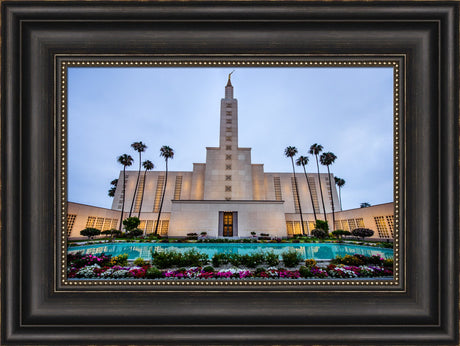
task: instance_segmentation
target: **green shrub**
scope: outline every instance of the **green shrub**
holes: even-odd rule
[[[394,263],[393,259],[385,259],[383,262],[383,266],[386,267],[393,267],[393,261]]]
[[[177,264],[179,261],[179,255],[182,255],[172,250],[166,250],[162,251],[153,251],[152,254],[152,259],[151,264],[161,269],[170,268]]]
[[[163,277],[163,275],[162,271],[161,271],[155,267],[151,267],[147,269],[146,274],[145,273],[146,278],[152,279],[161,278]]]
[[[99,235],[102,232],[98,229],[94,228],[86,228],[81,231],[80,232],[81,235],[84,236],[88,237],[88,239],[92,239],[95,236]]]
[[[228,264],[229,262],[229,257],[227,254],[223,253],[217,253],[213,255],[212,259],[212,263],[214,267],[218,267],[224,264]]]
[[[120,255],[113,257],[112,257],[111,261],[111,265],[126,266],[128,265],[128,254],[120,254]]]
[[[338,256],[329,263],[333,264],[340,264],[358,266],[366,264],[365,257],[366,256],[360,255],[346,255],[342,257]]]
[[[139,257],[140,258],[135,259],[133,263],[136,267],[137,266],[141,267],[149,264],[149,261],[145,261],[143,258]]]
[[[317,263],[316,260],[312,259],[306,259],[305,262],[305,266],[307,267],[311,267],[316,266]]]
[[[240,264],[249,268],[254,268],[264,263],[265,257],[263,253],[252,253],[254,254],[250,254],[240,255],[239,262]]]
[[[125,227],[126,231],[129,232],[135,229],[139,226],[140,222],[139,218],[135,217],[128,217],[122,222]]]
[[[207,266],[203,268],[203,271],[206,272],[213,272],[215,271],[213,267],[211,266]]]
[[[240,266],[242,264],[241,261],[241,256],[237,254],[233,253],[229,254],[228,255],[228,261],[234,266]]]
[[[311,232],[311,234],[315,237],[320,239],[324,239],[328,234],[326,230],[320,229],[313,229]],[[317,220],[320,221],[322,220]]]
[[[312,277],[313,275],[310,269],[312,267],[308,267],[302,266],[299,268],[299,272],[301,276],[301,277],[306,278]]]
[[[326,234],[329,229],[328,222],[326,221],[320,220],[316,220],[315,227],[316,229],[320,229],[326,231]]]
[[[301,262],[302,258],[301,254],[300,253],[292,249],[282,253],[281,255],[285,266],[290,267],[294,267],[298,265]]]
[[[357,228],[352,231],[352,235],[355,236],[360,237],[363,239],[366,237],[371,237],[374,233],[374,231],[366,228]]]
[[[131,237],[135,237],[143,235],[143,230],[136,228],[134,229],[133,229],[128,232],[128,236]]]
[[[185,266],[200,266],[204,265],[208,263],[209,259],[207,255],[203,253],[201,253],[194,249],[192,249],[185,252],[182,254],[178,254],[183,256],[178,256],[179,258],[179,263],[176,263],[176,265]]]
[[[265,253],[265,262],[270,266],[277,266],[279,263],[279,259],[278,255],[277,255],[272,251],[270,252]]]
[[[341,239],[343,235],[348,235],[352,234],[348,231],[342,230],[338,229],[340,230],[336,230],[331,233],[336,237]]]

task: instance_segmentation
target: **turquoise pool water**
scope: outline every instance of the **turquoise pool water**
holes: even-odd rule
[[[272,251],[279,255],[283,252],[293,249],[301,254],[304,259],[311,258],[318,260],[334,259],[337,255],[343,256],[347,254],[360,254],[368,256],[375,255],[379,255],[384,258],[393,258],[393,249],[346,244],[316,243],[259,243],[255,244],[251,243],[119,243],[115,244],[99,244],[73,247],[69,248],[69,253],[79,252],[80,251],[86,254],[90,253],[95,255],[103,253],[114,256],[127,253],[129,261],[141,257],[145,259],[151,259],[151,249],[159,251],[166,249],[174,250],[184,252],[193,248],[200,252],[205,253],[211,258],[216,253],[229,253],[248,254],[260,251]]]

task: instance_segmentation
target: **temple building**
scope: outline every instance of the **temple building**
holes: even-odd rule
[[[250,237],[252,231],[257,234],[266,233],[270,236],[283,238],[301,233],[300,209],[302,213],[305,232],[309,234],[314,228],[314,209],[319,219],[323,219],[323,212],[319,178],[321,180],[322,194],[329,224],[332,225],[332,202],[335,210],[335,229],[351,230],[358,227],[366,227],[374,230],[374,238],[393,239],[393,202],[365,208],[359,208],[345,211],[341,210],[333,174],[307,173],[308,183],[303,173],[296,174],[297,185],[292,173],[280,172],[264,172],[263,164],[253,164],[251,160],[251,148],[238,147],[238,102],[234,97],[232,84],[229,76],[220,110],[220,134],[218,147],[206,147],[206,163],[193,163],[193,171],[169,171],[159,227],[159,234],[174,237],[184,237],[189,233],[207,232],[208,237]],[[135,189],[138,171],[126,171],[126,189],[125,212],[123,218],[127,218],[134,197],[133,216],[137,216],[140,208],[140,228],[147,234],[154,232],[166,179],[165,171],[150,171],[141,174],[137,190]],[[121,171],[111,210],[104,208],[68,202],[68,235],[71,239],[80,237],[80,231],[87,227],[93,227],[101,230],[118,229],[123,201],[123,171]]]

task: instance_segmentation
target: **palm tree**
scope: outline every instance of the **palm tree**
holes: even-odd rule
[[[345,184],[345,180],[341,178],[337,177],[334,177],[335,181],[335,183],[339,188],[339,195],[340,207],[342,210],[341,195],[341,189]]]
[[[142,208],[144,192],[145,186],[146,172],[153,169],[154,168],[154,164],[151,161],[147,160],[142,163],[142,164],[145,170],[144,173],[144,177],[143,182],[141,199],[138,214],[138,218],[140,218],[141,208]]]
[[[304,156],[300,156],[296,161],[296,165],[298,166],[302,166],[303,168],[307,183],[309,191],[314,215],[315,223],[316,225],[317,217],[313,200],[313,197],[309,182],[307,175],[305,166],[307,165],[309,161],[308,157]]]
[[[141,142],[135,142],[131,144],[132,148],[139,153],[139,165],[137,178],[130,209],[129,216],[130,217],[131,217],[132,211],[134,204],[140,176],[141,168],[141,153],[144,152],[147,147],[147,146],[140,141]]]
[[[321,164],[327,166],[329,181],[330,194],[332,211],[333,221],[332,229],[335,230],[335,217],[334,204],[332,190],[332,184],[330,171],[329,166],[337,159],[336,155],[331,152],[325,152],[327,153],[323,153],[320,157]]]
[[[166,167],[165,176],[165,182],[162,196],[160,204],[159,212],[158,214],[157,221],[154,234],[157,235],[160,218],[163,203],[167,184],[168,170],[168,159],[172,159],[174,155],[174,153],[173,149],[168,146],[162,146],[160,149],[160,156],[165,158]]]
[[[118,162],[123,165],[123,191],[122,189],[123,199],[121,213],[119,229],[120,232],[122,228],[123,215],[124,211],[125,199],[126,179],[126,168],[127,166],[131,166],[133,162],[133,158],[129,155],[125,154],[122,155],[118,157]]]
[[[296,177],[293,157],[297,154],[298,150],[294,147],[290,146],[288,146],[285,150],[284,154],[291,159],[293,171],[295,187],[296,187],[297,200],[298,200],[300,216],[301,220],[302,234],[305,235],[303,219],[301,206],[299,194]]]
[[[108,190],[108,195],[109,197],[113,197],[115,196],[116,188],[118,183],[118,179],[113,179],[115,180],[112,180],[110,184],[113,186]]]
[[[324,200],[322,191],[322,187],[320,175],[318,158],[318,154],[323,151],[323,146],[319,144],[316,143],[312,145],[311,146],[309,150],[309,154],[315,155],[316,159],[317,167],[317,172],[321,198],[323,210],[324,218],[325,221],[327,221],[325,209]]]

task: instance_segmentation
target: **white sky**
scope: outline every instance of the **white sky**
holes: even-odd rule
[[[252,163],[263,163],[265,172],[292,172],[290,160],[283,155],[286,146],[296,146],[300,155],[306,155],[311,144],[318,143],[338,157],[330,172],[346,181],[342,190],[343,209],[358,208],[362,201],[373,204],[393,202],[393,68],[216,68],[145,68],[73,67],[69,70],[68,149],[68,191],[69,201],[110,208],[113,200],[107,194],[111,180],[117,178],[122,167],[117,161],[117,157],[127,152],[136,160],[130,169],[137,170],[139,156],[129,145],[136,141],[143,141],[148,147],[142,158],[151,160],[155,165],[155,170],[164,170],[164,160],[159,157],[160,146],[168,145],[174,149],[176,155],[169,163],[170,171],[192,171],[194,162],[205,163],[206,146],[218,146],[219,134],[220,105],[229,72],[235,69],[232,78],[234,97],[238,99],[239,147],[252,147]],[[307,172],[317,172],[314,157],[310,157]],[[327,172],[326,167],[320,167],[321,172]]]

